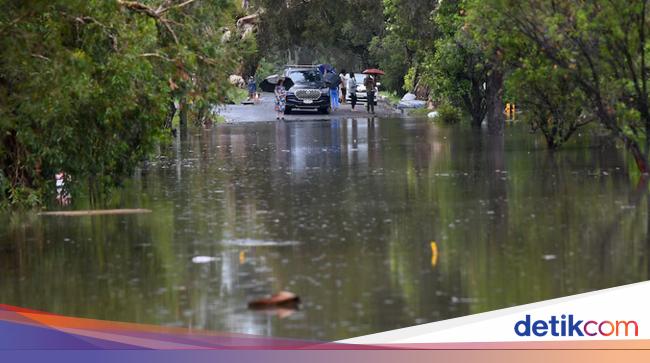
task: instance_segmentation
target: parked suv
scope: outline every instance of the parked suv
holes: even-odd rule
[[[291,86],[287,93],[285,112],[287,114],[294,110],[316,110],[324,114],[330,113],[331,109],[329,90],[324,82],[321,74],[316,67],[288,67],[285,71],[285,77],[291,80]]]

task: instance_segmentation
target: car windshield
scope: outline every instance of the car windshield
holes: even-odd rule
[[[289,76],[293,82],[297,84],[300,83],[308,83],[321,82],[322,78],[320,72],[314,69],[315,70],[304,70],[290,71]]]
[[[362,85],[364,82],[366,75],[362,74],[355,74],[355,79],[357,83],[358,84]]]

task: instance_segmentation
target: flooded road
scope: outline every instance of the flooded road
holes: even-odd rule
[[[427,121],[359,118],[301,122],[230,124],[196,132],[161,150],[163,156],[145,165],[120,193],[113,196],[108,208],[151,208],[152,214],[81,217],[6,215],[0,217],[0,303],[83,317],[285,337],[335,340],[471,314],[650,279],[650,246],[647,229],[648,205],[645,198],[637,199],[624,151],[585,136],[555,155],[547,153],[542,142],[522,127],[508,127],[502,138],[460,127],[441,127]],[[299,311],[248,311],[247,301],[281,290],[296,292],[303,302]],[[79,200],[73,209],[90,208]]]

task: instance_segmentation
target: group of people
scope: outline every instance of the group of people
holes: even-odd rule
[[[347,73],[344,69],[339,75],[341,81],[339,86],[340,92],[340,102],[346,103],[348,90],[350,93],[350,98],[351,108],[354,112],[357,102],[357,81],[354,73],[352,72]],[[364,79],[364,86],[366,90],[367,100],[366,108],[369,113],[374,113],[375,99],[375,95],[377,91],[377,85],[373,76],[368,74]]]
[[[331,108],[333,111],[338,109],[341,103],[347,103],[347,92],[350,91],[350,102],[352,111],[354,111],[358,101],[357,96],[357,81],[354,73],[343,70],[338,76],[338,82],[329,82],[330,86],[330,96]],[[284,120],[284,113],[286,106],[286,97],[287,91],[284,85],[284,79],[280,78],[275,88],[275,108],[277,120]],[[375,78],[369,74],[364,77],[364,86],[366,90],[367,99],[366,106],[367,112],[374,114],[375,98],[377,90],[377,84]],[[321,67],[318,68],[323,75],[331,74],[335,74],[335,70]],[[249,96],[254,91],[249,82]]]

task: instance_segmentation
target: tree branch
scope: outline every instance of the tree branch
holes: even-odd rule
[[[169,6],[168,6],[164,8],[159,8],[157,11],[157,13],[161,15],[171,9],[177,8],[181,8],[186,6],[196,1],[197,0],[188,0],[180,4]]]
[[[172,63],[176,63],[176,60],[168,57],[165,55],[158,53],[142,53],[144,54],[140,54],[139,57],[148,58],[156,58],[164,60],[164,61]]]
[[[121,6],[133,11],[141,13],[146,15],[155,19],[159,19],[160,17],[159,13],[155,10],[148,6],[140,3],[136,1],[117,0],[118,4]]]
[[[41,59],[49,62],[50,60],[51,62],[51,59],[47,57],[40,54],[32,53],[31,56],[35,58]]]

